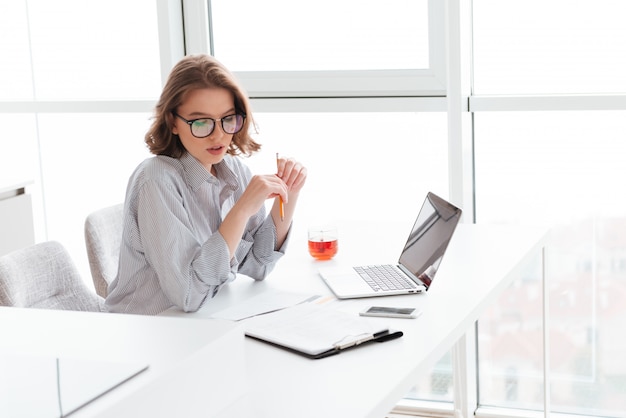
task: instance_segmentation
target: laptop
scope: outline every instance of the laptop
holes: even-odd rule
[[[319,274],[338,299],[345,299],[408,294],[415,294],[425,292],[430,288],[451,239],[462,214],[462,210],[431,192],[428,192],[412,229],[401,253],[397,264],[319,268]]]

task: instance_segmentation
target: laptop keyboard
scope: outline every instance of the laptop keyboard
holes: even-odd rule
[[[414,289],[418,287],[414,282],[407,278],[392,265],[373,265],[371,266],[367,266],[353,267],[356,271],[368,284],[375,291],[397,290],[406,289]]]

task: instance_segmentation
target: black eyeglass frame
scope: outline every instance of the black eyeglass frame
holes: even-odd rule
[[[227,134],[235,134],[241,131],[243,127],[246,117],[246,115],[242,113],[235,113],[224,116],[221,118],[217,119],[206,117],[188,120],[177,113],[173,111],[173,115],[177,117],[189,125],[192,136],[199,138],[205,138],[209,136],[213,133],[218,122],[220,122],[220,125],[223,132]],[[207,135],[201,136],[194,134],[192,125],[196,122],[203,120],[209,120],[213,121],[213,127]],[[241,124],[238,129],[233,132],[227,132],[224,126],[224,119],[228,118],[233,116],[240,116],[242,119]]]

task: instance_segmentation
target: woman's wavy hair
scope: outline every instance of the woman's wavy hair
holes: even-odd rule
[[[233,135],[232,141],[227,152],[232,155],[244,154],[250,155],[262,147],[250,137],[249,130],[251,125],[255,127],[247,95],[229,70],[213,57],[203,54],[186,56],[174,66],[170,74],[155,108],[153,123],[145,136],[145,141],[151,153],[158,155],[164,155],[179,159],[186,151],[178,136],[172,132],[175,121],[174,113],[189,91],[206,88],[224,88],[233,94],[236,113],[245,115],[244,123],[242,129]]]

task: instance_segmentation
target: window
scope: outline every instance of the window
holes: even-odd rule
[[[626,158],[626,144],[623,139],[623,123],[626,111],[551,112],[484,112],[475,116],[476,146],[477,221],[548,225],[552,228],[547,254],[547,278],[549,282],[550,329],[551,403],[553,411],[598,416],[621,416],[626,408],[626,370],[621,360],[626,341],[620,337],[626,311],[620,298],[626,290],[622,260],[626,251],[626,197],[620,192],[626,172],[623,162]],[[485,405],[543,409],[541,271],[538,262],[535,269],[529,269],[527,277],[510,287],[479,323],[480,402]]]
[[[37,122],[35,116],[31,114],[17,113],[12,114],[0,114],[0,123],[3,127],[3,131],[0,137],[0,144],[3,150],[0,154],[0,171],[2,174],[2,182],[6,181],[7,185],[35,179],[38,168],[38,161],[34,158],[28,158],[25,156],[36,156],[38,151],[37,146]]]
[[[498,94],[558,94],[609,93],[626,92],[626,56],[623,52],[623,47],[626,42],[626,32],[621,18],[626,12],[626,3],[616,0],[581,1],[553,0],[547,2],[539,0],[521,1],[475,0],[473,4],[474,54],[474,92],[481,95]]]
[[[149,123],[150,112],[161,86],[158,20],[156,3],[151,0],[125,1],[119,0],[97,3],[74,0],[49,1],[45,0],[24,0],[0,3],[0,115],[4,128],[0,141],[3,151],[0,155],[0,171],[3,182],[9,175],[34,182],[29,188],[34,201],[36,240],[61,240],[75,260],[85,280],[91,280],[84,247],[83,228],[85,217],[91,211],[123,200],[128,177],[134,168],[148,153],[142,139]]]
[[[28,31],[28,22],[25,1],[16,1],[14,2],[1,2],[0,7],[0,46],[3,52],[0,56],[0,68],[3,75],[0,79],[0,100],[10,100],[31,99],[33,95],[32,76],[30,62],[30,55]]]
[[[392,0],[383,6],[378,2],[369,0],[361,1],[352,0],[344,1],[321,0],[308,3],[298,3],[288,0],[270,0],[259,2],[240,0],[212,0],[211,7],[213,17],[214,53],[234,71],[318,71],[351,70],[429,69],[428,30],[428,5],[426,0]],[[245,32],[240,29],[245,18]]]
[[[548,401],[552,412],[598,416],[622,416],[625,409],[626,369],[622,368],[619,351],[624,349],[619,324],[626,320],[626,311],[615,301],[623,291],[622,269],[626,243],[621,238],[626,219],[626,200],[622,198],[620,179],[626,175],[622,166],[626,151],[623,139],[624,100],[626,59],[621,51],[626,35],[626,28],[617,20],[626,10],[623,2],[607,0],[598,1],[508,2],[473,0],[474,60],[474,117],[476,222],[541,224],[551,228],[550,244],[546,250],[549,310],[549,351],[550,395]],[[480,404],[484,406],[542,410],[544,406],[543,373],[541,269],[538,262],[530,267],[526,277],[512,285],[478,323],[479,381]]]
[[[309,173],[305,192],[300,197],[297,216],[300,224],[345,220],[377,220],[388,219],[390,212],[397,221],[412,223],[427,191],[431,189],[445,195],[448,186],[447,167],[447,143],[441,139],[446,135],[446,119],[443,113],[261,113],[254,114],[260,128],[256,139],[262,144],[262,150],[246,161],[253,171],[263,173],[272,172],[275,168],[275,153],[295,157],[306,165]]]
[[[159,49],[156,12],[153,2],[144,0],[132,2],[92,3],[75,0],[54,1],[38,0],[7,2],[1,6],[2,24],[0,28],[3,48],[12,53],[3,53],[3,70],[10,76],[0,79],[0,98],[4,100],[13,99],[61,100],[108,99],[153,99],[160,86],[160,73],[153,68],[159,68]]]
[[[445,74],[443,62],[443,2],[430,0],[392,0],[384,5],[373,1],[346,0],[339,2],[324,0],[312,3],[297,3],[287,0],[270,0],[261,2],[248,0],[210,0],[212,53],[240,76],[252,97],[311,97],[356,96],[445,96]],[[198,36],[197,31],[186,36]]]

